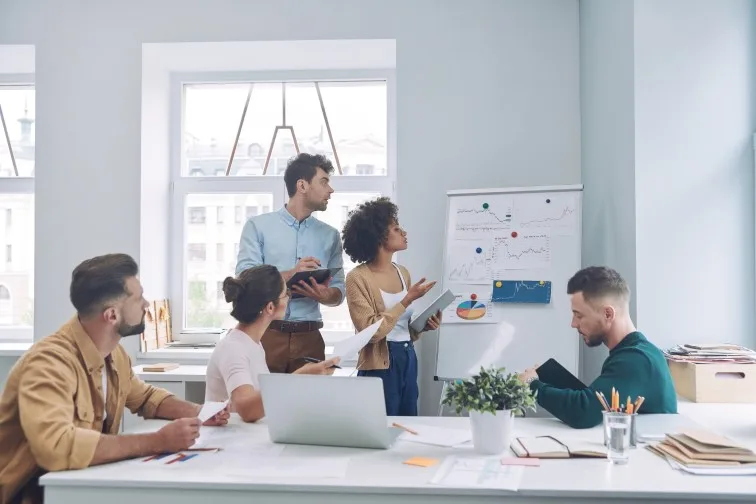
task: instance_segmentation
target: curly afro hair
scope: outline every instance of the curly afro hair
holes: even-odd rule
[[[348,219],[342,231],[342,237],[344,250],[354,263],[369,263],[375,259],[381,246],[387,239],[389,227],[398,221],[398,207],[386,197],[380,197],[376,199],[365,202],[349,213]]]

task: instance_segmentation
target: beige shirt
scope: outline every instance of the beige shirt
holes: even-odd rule
[[[259,391],[259,375],[269,373],[264,349],[260,343],[256,342],[245,333],[237,329],[231,329],[228,333],[216,346],[208,362],[206,373],[206,392],[205,401],[212,401],[219,402],[228,400],[235,389],[243,385],[250,385]]]
[[[119,345],[105,360],[75,316],[55,333],[37,342],[19,359],[10,372],[0,400],[0,504],[7,504],[14,498],[23,503],[41,503],[42,492],[36,481],[44,472],[86,468],[90,464],[102,433],[118,434],[124,407],[146,418],[154,418],[159,405],[171,393],[145,384],[133,374],[128,353]],[[103,379],[107,381],[106,400],[103,399]]]
[[[371,325],[382,318],[383,322],[368,344],[360,351],[357,368],[363,370],[389,369],[389,358],[387,337],[405,312],[405,307],[398,301],[392,306],[386,306],[379,288],[373,274],[365,264],[361,264],[353,269],[346,277],[346,294],[349,313],[356,330],[360,331]],[[409,273],[405,267],[398,266],[406,286],[412,285]],[[410,339],[415,342],[420,335],[410,327],[408,327]]]

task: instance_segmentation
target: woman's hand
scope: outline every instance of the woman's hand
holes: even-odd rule
[[[435,315],[431,316],[426,323],[426,324],[421,332],[431,331],[439,328],[441,324],[442,316],[441,311],[438,311]]]
[[[423,276],[418,282],[414,284],[409,288],[407,293],[401,302],[406,309],[412,302],[422,297],[436,285],[436,281],[426,283],[425,284],[426,280]]]
[[[341,361],[339,356],[316,363],[308,363],[298,369],[293,373],[298,374],[309,374],[324,375],[326,374],[331,375],[336,370],[335,366]]]

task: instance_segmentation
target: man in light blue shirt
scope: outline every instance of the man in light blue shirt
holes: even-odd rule
[[[256,265],[267,264],[276,266],[287,281],[297,272],[321,268],[343,268],[342,244],[338,230],[312,216],[314,211],[325,211],[331,194],[330,175],[335,170],[332,164],[325,156],[302,153],[290,161],[283,176],[289,197],[288,203],[280,210],[252,217],[246,222],[241,235],[236,274]],[[290,373],[307,363],[306,357],[323,360],[325,356],[325,344],[320,331],[323,326],[320,305],[336,306],[342,303],[345,295],[344,272],[340,271],[321,285],[312,278],[310,283],[302,282],[290,290],[304,297],[290,299],[284,320],[273,321],[263,336],[261,342],[266,354],[266,361],[271,372]]]

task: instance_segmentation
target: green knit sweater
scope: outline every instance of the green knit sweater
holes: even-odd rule
[[[573,428],[589,428],[602,423],[602,407],[594,391],[602,391],[607,401],[611,401],[612,386],[618,390],[621,404],[625,405],[628,395],[633,402],[639,395],[645,398],[639,413],[677,413],[677,397],[667,363],[662,352],[639,332],[634,332],[627,335],[609,354],[602,367],[601,375],[584,390],[563,389],[543,382],[537,379],[532,381],[530,386],[533,391],[537,391],[537,403],[557,418]]]

